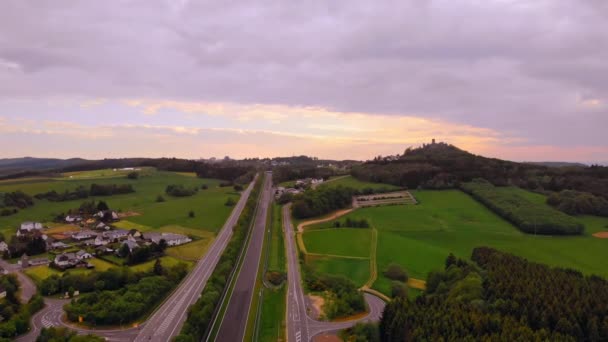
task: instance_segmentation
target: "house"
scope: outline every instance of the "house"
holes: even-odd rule
[[[5,289],[2,287],[0,287],[0,299],[3,298],[5,298],[7,295],[6,289]]]
[[[142,234],[144,239],[154,243],[159,244],[161,240],[165,240],[168,246],[176,246],[184,244],[193,241],[189,237],[184,235],[171,233],[146,232]]]
[[[120,240],[126,238],[129,232],[129,231],[122,229],[117,229],[108,231],[102,233],[103,236],[111,241]]]
[[[60,241],[56,242],[54,242],[50,244],[50,248],[53,249],[65,249],[70,248],[70,245],[68,245]]]
[[[127,248],[128,246],[130,254],[134,250],[141,247],[135,242],[128,240],[124,240],[121,246],[127,245]]]
[[[9,273],[8,270],[4,269],[6,268],[0,267],[0,275],[5,275]]]
[[[4,252],[8,251],[8,245],[5,241],[1,241],[0,244],[0,252]]]
[[[98,235],[95,239],[94,241],[94,245],[97,246],[104,246],[110,243],[111,241],[103,236],[104,235]]]
[[[100,246],[95,249],[96,251],[96,255],[100,255],[112,253],[114,252],[114,250],[108,247],[102,246]]]
[[[81,241],[91,239],[97,237],[97,233],[94,232],[89,230],[83,230],[81,231],[76,233],[72,235],[72,239],[77,241]]]
[[[109,226],[102,222],[100,222],[95,228],[95,229],[100,230],[107,230],[105,231],[112,229]]]
[[[128,234],[129,234],[129,236],[136,238],[138,238],[142,237],[141,231],[140,233],[139,231],[135,229],[131,229]]]
[[[22,268],[26,268],[29,267],[29,258],[27,254],[25,252],[21,257],[19,261],[18,262],[18,266],[19,264]]]
[[[23,222],[18,230],[17,229],[16,236],[19,237],[27,235],[28,235],[34,232],[38,232],[42,230],[43,228],[42,224],[38,222]]]
[[[115,211],[108,210],[106,211],[100,211],[96,214],[94,215],[100,219],[109,219],[113,221],[117,221],[119,220],[119,216],[118,215]]]
[[[81,250],[76,253],[76,256],[79,261],[80,260],[88,259],[92,258],[92,255],[89,253],[83,250]]]
[[[69,215],[65,217],[65,221],[68,223],[76,223],[82,221],[82,217],[81,216],[73,215]]]
[[[63,253],[61,254],[56,256],[54,260],[54,264],[59,267],[62,268],[66,268],[75,266],[78,262],[78,258],[77,258],[75,253]]]
[[[45,257],[41,257],[43,258],[38,258],[30,259],[29,261],[29,265],[32,266],[48,265],[51,262]]]

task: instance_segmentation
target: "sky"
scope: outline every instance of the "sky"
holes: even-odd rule
[[[521,161],[555,161],[608,162],[608,0],[530,0],[252,1],[125,0],[107,1],[2,0],[0,6],[0,158],[29,156],[66,158],[155,157],[167,156],[201,158],[230,156],[234,158],[308,155],[336,159],[368,159],[378,155],[392,155],[436,138],[481,155]]]

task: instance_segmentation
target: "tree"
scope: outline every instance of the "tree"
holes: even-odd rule
[[[102,211],[106,211],[110,209],[108,205],[105,201],[99,201],[99,203],[97,205],[97,210]]]
[[[395,263],[391,263],[384,272],[384,276],[392,280],[395,280],[403,282],[407,282],[408,278],[408,274],[407,273],[403,267]]]
[[[391,284],[391,296],[394,298],[400,297],[401,298],[407,298],[408,289],[407,285],[401,282],[397,281],[393,281]]]
[[[193,210],[190,210],[188,214],[188,215],[190,218],[194,218],[195,216],[195,214]]]
[[[135,180],[139,178],[139,172],[130,172],[129,174],[128,172],[127,178],[133,180]]]
[[[153,268],[153,272],[155,275],[159,275],[159,276],[164,274],[164,269],[159,258],[157,258],[154,264]]]
[[[120,248],[119,251],[119,255],[124,258],[125,257],[126,257],[130,254],[130,250],[127,244],[123,244]]]
[[[225,204],[226,206],[230,206],[230,207],[235,205],[236,203],[236,201],[231,197],[230,197],[226,200]]]
[[[447,258],[445,264],[445,268],[448,269],[451,265],[456,264],[457,259],[453,253],[450,253]]]
[[[160,203],[161,202],[165,202],[165,200],[163,196],[162,195],[158,195],[156,199],[156,202]]]

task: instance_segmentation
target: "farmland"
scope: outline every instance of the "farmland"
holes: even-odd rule
[[[382,271],[392,262],[398,263],[406,268],[411,277],[425,279],[428,272],[441,268],[448,254],[453,253],[458,257],[468,259],[474,247],[489,246],[521,256],[533,261],[580,270],[586,274],[597,274],[601,276],[608,276],[605,261],[608,257],[608,247],[605,240],[592,237],[592,233],[608,230],[608,218],[587,216],[575,218],[587,227],[582,236],[536,236],[523,233],[463,192],[456,190],[444,190],[442,191],[414,191],[413,195],[419,200],[420,204],[413,206],[390,206],[359,209],[344,216],[355,220],[366,219],[378,230],[377,260],[379,273],[378,278],[373,287],[388,295],[391,281],[382,275]],[[352,265],[361,261],[354,259],[345,259],[338,261],[326,258],[309,262],[316,270],[336,274],[344,274],[359,284],[363,277],[356,273],[359,268],[364,269],[363,262],[358,268]],[[544,205],[544,196],[527,192],[516,188],[505,188],[505,191],[516,192],[539,205]],[[341,246],[360,243],[352,240],[337,239],[332,241],[333,245],[338,245],[332,251],[340,251],[349,247]],[[322,229],[320,234],[331,234],[332,220],[309,227],[309,229]],[[315,236],[314,240],[308,239],[306,247],[318,245],[317,238],[322,240],[322,236]],[[327,253],[330,244],[322,250]]]
[[[53,190],[59,193],[72,190],[79,186],[89,187],[92,183],[103,184],[131,184],[136,191],[129,194],[99,197],[94,199],[106,201],[112,209],[125,212],[131,212],[135,215],[128,218],[130,222],[155,229],[165,226],[174,225],[217,233],[232,209],[224,204],[228,198],[238,196],[231,187],[218,187],[220,180],[203,179],[176,173],[144,169],[137,180],[127,179],[122,171],[102,170],[71,173],[61,177],[6,181],[0,182],[0,192],[6,192],[20,190],[31,196]],[[21,210],[15,215],[0,218],[0,231],[7,236],[12,235],[19,224],[25,221],[39,221],[45,223],[52,221],[56,215],[78,207],[84,200],[53,202],[45,200],[35,200],[34,206]],[[189,188],[207,185],[208,189],[199,191],[194,196],[175,198],[165,194],[165,189],[168,184],[178,184]],[[165,202],[156,202],[159,195],[163,196]],[[188,215],[191,209],[194,213],[194,218]]]

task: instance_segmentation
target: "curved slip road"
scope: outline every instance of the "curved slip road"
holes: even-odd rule
[[[308,310],[302,286],[302,282],[298,257],[295,245],[295,233],[290,214],[290,205],[283,206],[283,226],[286,244],[288,264],[288,282],[287,305],[287,342],[306,342],[311,341],[313,337],[319,334],[329,332],[334,332],[351,327],[360,322],[379,321],[381,317],[385,305],[384,301],[377,297],[367,293],[364,294],[369,310],[368,314],[364,317],[359,319],[342,322],[326,322],[314,320],[308,316]]]
[[[80,334],[94,334],[105,337],[109,341],[149,341],[162,342],[169,341],[179,333],[187,315],[188,308],[197,301],[201,293],[231,237],[233,228],[237,222],[243,210],[255,183],[255,178],[243,193],[241,197],[214,241],[205,256],[198,261],[194,268],[181,283],[178,287],[146,321],[137,328],[117,329],[112,330],[102,329],[83,329],[67,323],[63,321],[63,307],[69,300],[45,298],[45,307],[32,317],[32,328],[29,333],[20,337],[15,341],[34,341],[43,327],[58,326],[64,326],[76,331]]]
[[[272,178],[271,174],[267,174],[265,178],[252,232],[248,243],[243,262],[226,309],[224,316],[220,318],[220,326],[215,341],[226,342],[234,342],[243,341],[247,326],[247,322],[255,288],[263,246],[267,220],[268,209],[272,195]]]

